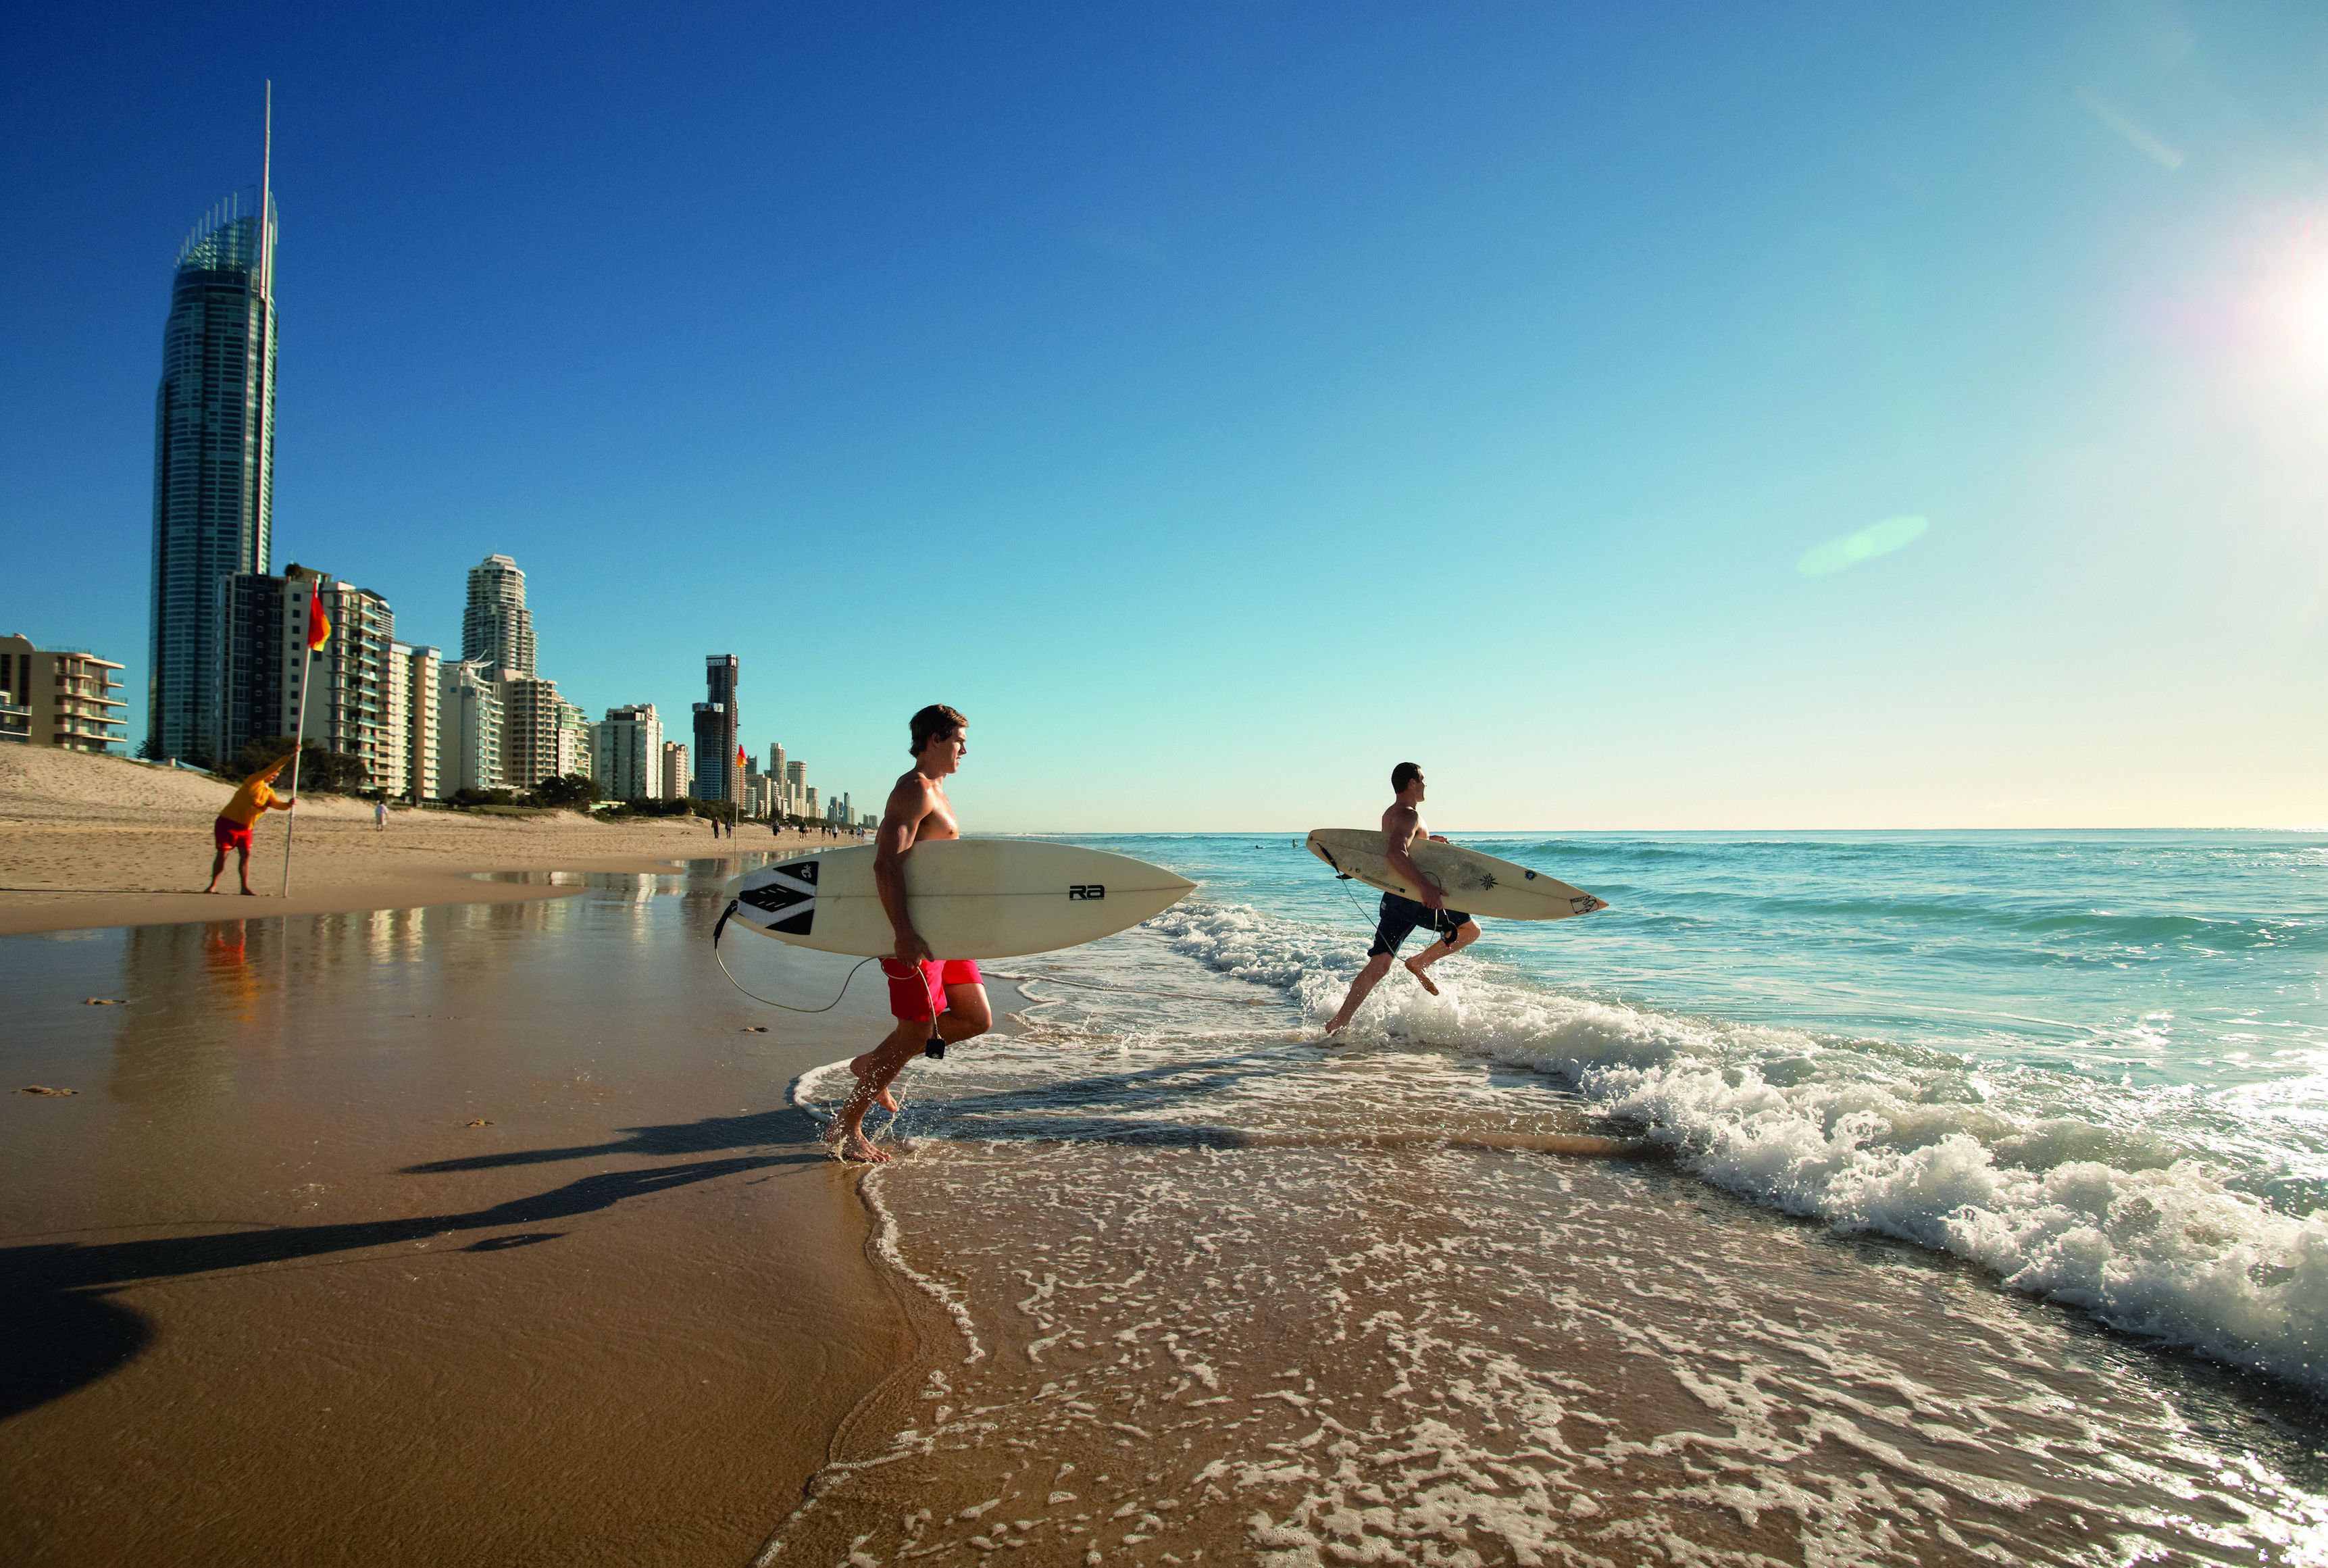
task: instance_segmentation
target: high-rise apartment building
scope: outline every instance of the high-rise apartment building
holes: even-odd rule
[[[595,778],[593,725],[583,708],[561,697],[559,705],[557,752],[558,775]]]
[[[112,695],[123,688],[113,677],[124,665],[77,650],[41,650],[22,634],[0,637],[0,740],[101,752],[126,738],[125,703]]]
[[[785,765],[784,779],[784,810],[787,814],[800,815],[808,813],[808,787],[805,782],[805,763],[801,760],[788,760]]]
[[[502,690],[492,666],[457,660],[442,664],[439,676],[438,765],[440,793],[448,799],[461,789],[491,790],[504,787],[502,759]]]
[[[689,747],[683,743],[665,742],[662,748],[662,797],[668,799],[684,799],[689,795],[691,781]]]
[[[394,614],[381,596],[294,565],[282,575],[236,573],[221,579],[218,676],[210,707],[215,717],[216,764],[228,767],[249,742],[286,738],[297,730],[308,744],[361,760],[371,786],[392,788],[387,703]],[[310,656],[306,646],[310,612],[320,599],[331,630],[324,645]]]
[[[374,781],[392,795],[416,803],[439,797],[438,764],[441,653],[436,647],[391,642],[388,656],[386,701],[388,714],[385,778]]]
[[[739,719],[737,699],[739,663],[737,655],[707,655],[707,700],[694,705],[694,737],[697,770],[696,798],[717,801],[736,800]]]
[[[553,681],[528,676],[511,676],[504,672],[498,684],[502,706],[502,787],[528,791],[545,778],[562,774],[560,745],[564,706]]]
[[[535,639],[530,612],[526,606],[525,576],[512,558],[495,553],[469,569],[463,626],[463,659],[530,677],[537,672]]]
[[[178,253],[164,337],[162,371],[155,404],[147,755],[223,762],[229,755],[214,707],[222,661],[221,580],[231,574],[266,574],[270,564],[277,326],[272,284],[277,219],[271,195],[271,108],[270,135],[257,199],[237,194],[217,204],[190,230]]]
[[[604,718],[593,729],[593,776],[603,798],[620,801],[664,797],[663,758],[665,748],[659,715],[652,704],[636,704],[607,709]]]
[[[394,628],[393,611],[380,594],[324,577],[319,593],[330,626],[330,636],[308,662],[314,685],[307,697],[305,737],[325,750],[353,757],[363,763],[371,787],[390,788],[387,685]]]

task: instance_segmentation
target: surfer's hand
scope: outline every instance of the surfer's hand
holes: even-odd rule
[[[900,961],[915,963],[932,962],[934,956],[927,943],[915,932],[909,929],[896,934],[895,956]]]
[[[1417,900],[1434,912],[1444,909],[1443,897],[1440,890],[1426,879],[1420,882]]]

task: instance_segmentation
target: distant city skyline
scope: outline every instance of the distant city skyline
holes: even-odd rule
[[[755,697],[743,742],[781,741],[874,799],[906,765],[906,717],[934,699],[970,715],[972,753],[951,787],[971,830],[1294,828],[1370,818],[1397,760],[1427,765],[1435,827],[2292,826],[2328,820],[2328,12],[2270,5],[1658,14],[1355,7],[1122,14],[1055,5],[890,23],[859,13],[676,14],[644,41],[634,13],[352,14],[266,9],[231,31],[165,8],[126,28],[68,9],[27,14],[0,71],[22,314],[0,399],[11,549],[52,565],[0,624],[127,663],[133,740],[155,718],[148,574],[156,490],[155,347],[187,220],[259,169],[262,84],[277,83],[271,188],[293,220],[267,278],[272,478],[257,510],[275,560],[312,561],[386,597],[405,639],[457,646],[465,567],[493,552],[523,562],[564,693],[690,712],[707,651],[735,651]]]

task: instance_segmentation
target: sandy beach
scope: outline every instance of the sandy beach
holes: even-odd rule
[[[202,895],[211,859],[211,825],[233,788],[208,775],[113,757],[31,746],[0,746],[0,934],[564,897],[573,890],[540,880],[479,881],[480,874],[535,870],[635,871],[666,869],[677,862],[833,843],[831,839],[746,827],[740,839],[714,838],[707,822],[696,818],[647,818],[613,824],[570,812],[519,817],[393,808],[385,829],[375,828],[371,802],[311,795],[296,807],[292,889],[282,897],[286,813],[270,812],[255,835],[249,878],[257,897],[244,899],[235,890],[232,856],[214,896]]]
[[[912,1304],[870,1255],[855,1171],[830,1160],[785,1088],[797,1073],[863,1047],[887,1026],[881,990],[859,981],[830,1013],[787,1015],[746,1000],[709,962],[721,867],[685,874],[589,875],[575,897],[52,933],[0,938],[0,975],[15,1015],[0,1052],[0,1302],[23,1347],[0,1380],[0,1559],[17,1563],[706,1563],[746,1562],[800,1498],[861,1397],[919,1353]],[[754,942],[736,962],[780,1000],[830,1001],[850,963]]]

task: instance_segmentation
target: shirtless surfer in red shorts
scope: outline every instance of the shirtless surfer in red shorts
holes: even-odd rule
[[[834,1132],[842,1158],[874,1162],[888,1160],[862,1132],[862,1120],[873,1103],[896,1111],[888,1085],[915,1054],[980,1035],[992,1025],[991,1009],[975,961],[937,959],[911,924],[902,871],[902,858],[919,841],[960,838],[958,824],[941,781],[957,770],[966,751],[966,718],[953,708],[934,703],[912,716],[910,733],[915,765],[892,788],[878,833],[875,879],[895,933],[895,957],[881,960],[896,1027],[882,1044],[850,1063],[858,1084],[838,1115]]]

